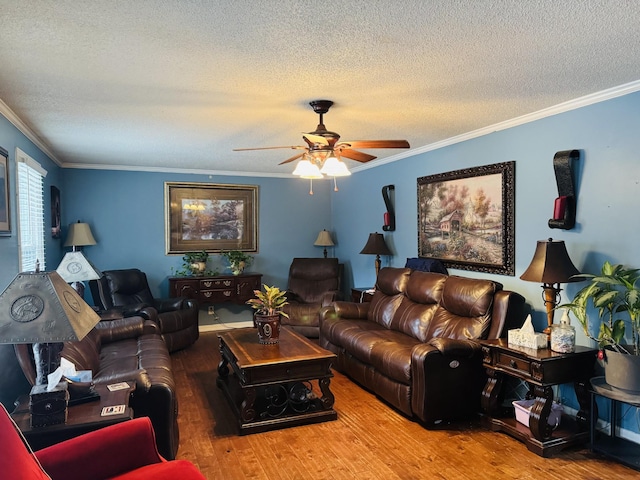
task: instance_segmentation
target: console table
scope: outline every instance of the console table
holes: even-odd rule
[[[253,291],[261,289],[261,282],[262,274],[258,273],[245,273],[238,275],[201,276],[183,277],[169,277],[169,297],[185,297],[196,300],[201,304],[214,304],[231,302],[239,305],[243,304],[248,300],[254,297]]]
[[[543,457],[548,457],[567,447],[588,442],[589,436],[590,405],[589,400],[589,380],[592,376],[597,350],[577,346],[575,352],[563,354],[547,349],[532,349],[509,345],[506,339],[481,341],[484,365],[487,371],[488,379],[482,393],[481,404],[484,415],[483,419],[493,431],[502,431],[524,442],[529,450]],[[503,405],[504,397],[502,386],[505,375],[525,381],[528,387],[527,399],[536,399],[529,415],[529,428],[515,419],[512,404]],[[580,408],[575,419],[563,414],[559,427],[555,430],[548,422],[553,400],[553,385],[573,383]]]

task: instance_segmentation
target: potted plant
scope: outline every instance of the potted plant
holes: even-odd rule
[[[286,313],[282,311],[283,307],[288,304],[285,292],[274,286],[270,287],[265,284],[263,286],[264,290],[254,290],[255,298],[250,299],[246,303],[256,310],[254,317],[254,323],[258,330],[259,343],[264,344],[277,344],[279,341],[279,334],[281,325],[280,316],[289,317]]]
[[[212,273],[211,271],[207,270],[207,262],[209,255],[205,250],[198,252],[188,252],[182,257],[183,263],[182,268],[175,273],[179,276],[190,276],[188,275],[200,276]]]
[[[253,259],[252,256],[244,252],[237,250],[232,250],[230,251],[222,251],[221,256],[225,258],[228,262],[230,268],[233,275],[238,275],[242,273],[246,267],[250,265]]]
[[[640,391],[640,288],[638,284],[640,270],[627,268],[621,264],[613,265],[607,261],[602,266],[600,274],[581,274],[575,276],[590,280],[589,284],[577,292],[571,303],[559,306],[558,308],[566,308],[572,312],[578,320],[588,338],[598,342],[600,349],[598,357],[603,363],[605,371],[605,380],[609,385],[627,390]],[[595,308],[599,324],[597,337],[593,335],[587,311],[589,303]],[[628,324],[630,331],[631,343],[627,344],[627,328]]]

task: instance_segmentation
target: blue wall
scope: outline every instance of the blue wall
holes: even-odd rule
[[[44,181],[44,196],[45,202],[44,209],[46,239],[45,250],[47,269],[55,269],[61,260],[60,249],[63,239],[52,239],[50,234],[51,230],[50,197],[50,190],[51,184],[60,188],[62,169],[50,159],[30,140],[26,137],[10,122],[4,116],[0,115],[0,145],[7,150],[9,155],[10,207],[11,235],[7,236],[0,236],[0,292],[11,282],[19,270],[17,222],[18,222],[15,197],[16,193],[16,148],[20,148],[24,152],[42,165],[48,173]],[[61,196],[61,202],[65,199]]]
[[[537,240],[551,238],[565,240],[570,255],[577,267],[584,272],[596,272],[604,260],[640,267],[639,228],[640,194],[640,92],[627,95],[365,170],[341,180],[340,192],[332,192],[331,182],[316,182],[314,196],[308,196],[308,182],[293,179],[196,175],[118,171],[59,169],[9,123],[0,117],[0,144],[9,150],[12,163],[17,145],[50,170],[45,189],[54,183],[61,188],[63,227],[79,219],[90,223],[99,244],[84,251],[99,269],[107,269],[137,266],[147,272],[155,294],[167,294],[166,277],[181,264],[180,256],[165,256],[164,231],[164,181],[255,184],[260,186],[259,252],[252,270],[263,272],[267,283],[285,286],[289,261],[295,256],[321,256],[321,251],[312,245],[318,232],[324,228],[331,230],[337,243],[333,254],[346,264],[345,287],[374,285],[373,257],[359,254],[370,232],[381,231],[384,204],[380,192],[384,185],[395,184],[396,231],[384,234],[394,255],[383,259],[383,265],[402,266],[406,258],[417,256],[417,236],[416,179],[422,176],[465,168],[514,160],[516,164],[516,275],[512,277],[454,270],[450,273],[476,277],[489,277],[524,295],[533,309],[534,322],[538,330],[546,323],[540,285],[518,279],[531,261]],[[578,203],[576,227],[568,232],[547,227],[557,193],[552,158],[558,150],[581,149],[577,172]],[[14,236],[0,239],[0,285],[4,288],[17,272],[17,240]],[[47,264],[54,267],[62,254],[61,242],[47,238]],[[580,283],[564,285],[563,300],[570,299],[580,287]],[[567,388],[561,392],[563,401],[576,404]],[[578,344],[589,345],[589,340],[578,330]],[[14,167],[11,163],[12,192],[15,192]],[[636,426],[629,422],[623,426],[638,431]],[[15,219],[15,201],[11,213]]]
[[[259,185],[259,249],[249,270],[263,273],[263,283],[286,288],[289,266],[293,257],[316,257],[322,255],[322,250],[313,246],[318,232],[324,228],[331,229],[330,190],[328,183],[315,186],[313,197],[308,194],[308,184],[291,178],[264,178],[233,176],[188,175],[161,173],[68,169],[65,173],[63,188],[63,225],[79,220],[89,223],[98,245],[84,248],[86,256],[101,270],[137,267],[147,274],[153,294],[165,297],[168,293],[167,277],[182,266],[182,255],[167,255],[165,245],[165,213],[164,182],[197,182]],[[218,266],[222,273],[225,265],[219,255],[214,255],[209,264],[211,268]]]

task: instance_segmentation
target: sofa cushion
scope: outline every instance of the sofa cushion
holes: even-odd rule
[[[428,327],[433,317],[441,298],[443,289],[447,276],[439,274],[412,271],[409,282],[406,288],[405,297],[397,309],[389,326],[390,329],[397,330],[423,342],[428,340],[427,335]]]
[[[372,298],[368,313],[368,320],[376,322],[388,328],[398,307],[404,297],[411,270],[406,268],[389,268],[381,269],[376,282],[376,290]]]
[[[430,339],[438,337],[460,339],[476,339],[485,338],[490,325],[495,292],[501,289],[501,285],[492,281],[450,276],[445,283],[441,300],[427,331],[426,337]]]

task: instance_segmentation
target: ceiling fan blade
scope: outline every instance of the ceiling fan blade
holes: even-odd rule
[[[289,163],[305,155],[306,152],[303,152],[287,159],[284,161],[279,163],[279,165],[281,165]]]
[[[372,160],[378,157],[371,155],[351,149],[345,148],[339,150],[338,154],[343,157],[344,157],[364,163]]]
[[[308,147],[304,146],[276,146],[272,147],[267,147],[245,148],[238,148],[232,150],[234,151],[246,151],[259,150],[280,149],[305,149]]]
[[[341,142],[335,146],[337,147],[344,144],[350,148],[368,149],[385,148],[410,148],[408,141],[404,140],[359,140],[357,141],[349,141]]]
[[[303,133],[303,138],[309,142],[310,142],[310,145],[316,144],[329,145],[329,143],[328,139],[322,136],[309,133]]]

